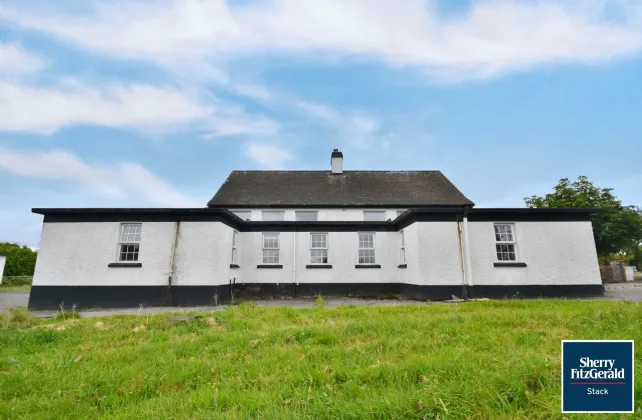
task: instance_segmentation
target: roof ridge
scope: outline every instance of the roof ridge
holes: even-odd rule
[[[331,173],[331,170],[233,170],[230,172],[235,173],[248,172],[255,173],[268,172],[281,173],[306,172]],[[438,172],[442,172],[439,170],[344,170],[343,173],[372,172],[378,172],[385,173],[383,172],[406,173],[415,173]]]

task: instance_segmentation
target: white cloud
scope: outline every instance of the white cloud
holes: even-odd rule
[[[4,12],[5,19],[15,24],[49,33],[88,50],[119,57],[150,60],[166,66],[199,62],[219,63],[231,57],[265,51],[295,53],[324,52],[371,57],[382,60],[393,66],[416,66],[441,79],[456,80],[493,77],[510,71],[527,69],[540,64],[563,62],[595,63],[638,52],[642,49],[641,3],[615,0],[587,1],[569,1],[553,0],[523,3],[509,0],[477,1],[465,16],[447,19],[439,17],[432,1],[407,0],[401,5],[397,0],[325,0],[276,0],[231,8],[225,0],[177,0],[172,2],[160,1],[152,3],[113,2],[100,4],[92,16],[74,16],[61,14],[52,10],[37,12],[10,8]],[[609,19],[609,12],[616,8],[624,18],[617,20]]]
[[[45,67],[45,61],[40,57],[23,50],[19,45],[0,42],[0,74],[11,75],[16,75],[35,72]]]
[[[309,115],[317,117],[325,120],[332,121],[339,119],[342,116],[339,112],[329,106],[322,104],[299,100],[293,100],[292,102],[293,106],[297,108],[301,111]]]
[[[273,145],[251,142],[245,146],[245,153],[246,157],[256,162],[265,169],[283,169],[284,165],[285,164],[293,159],[292,154],[287,150]]]
[[[0,81],[0,129],[8,131],[23,131],[44,134],[50,134],[71,124],[89,124],[120,128],[129,128],[154,132],[161,132],[181,129],[190,124],[215,136],[253,133],[274,132],[277,128],[275,123],[264,117],[255,117],[247,114],[242,108],[230,106],[226,104],[213,104],[207,105],[183,92],[178,90],[147,85],[113,85],[97,88],[75,83],[52,87],[36,87],[18,83],[12,83]]]
[[[156,205],[172,207],[201,207],[202,203],[176,190],[160,178],[154,175],[140,165],[133,163],[123,163],[111,166],[94,166],[83,161],[75,155],[67,151],[61,150],[46,151],[26,150],[15,150],[0,148],[0,170],[19,176],[49,181],[57,181],[70,182],[84,187],[92,193],[116,199],[127,198],[130,203],[152,203]]]

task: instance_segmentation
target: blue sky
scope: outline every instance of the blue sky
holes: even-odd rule
[[[232,169],[329,169],[329,154],[334,147],[344,151],[345,169],[440,169],[479,207],[522,207],[524,196],[547,193],[560,178],[584,175],[600,186],[612,187],[625,204],[642,204],[642,2],[631,0],[482,0],[478,1],[396,0],[215,0],[83,1],[0,0],[0,239],[38,246],[42,218],[29,212],[32,207],[203,207]]]

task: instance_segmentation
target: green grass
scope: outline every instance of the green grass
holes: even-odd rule
[[[18,310],[0,321],[0,418],[50,419],[55,418],[148,418],[205,419],[216,418],[313,419],[414,418],[418,419],[497,418],[560,418],[560,339],[642,339],[642,305],[625,302],[591,301],[494,301],[449,305],[414,305],[394,307],[358,307],[324,308],[320,299],[316,308],[306,309],[254,307],[248,304],[211,313],[191,322],[170,321],[169,315],[71,319],[70,313],[56,319],[35,320]],[[636,375],[636,411],[642,398],[642,375]],[[638,355],[635,370],[642,372]]]
[[[0,292],[7,291],[30,291],[32,282],[32,276],[4,276],[0,285]]]
[[[5,292],[14,292],[18,291],[29,292],[31,289],[31,285],[4,285],[0,285],[0,293]]]

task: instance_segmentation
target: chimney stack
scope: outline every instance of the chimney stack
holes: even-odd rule
[[[332,174],[342,174],[343,172],[343,154],[338,149],[334,149],[331,155],[331,166]]]

